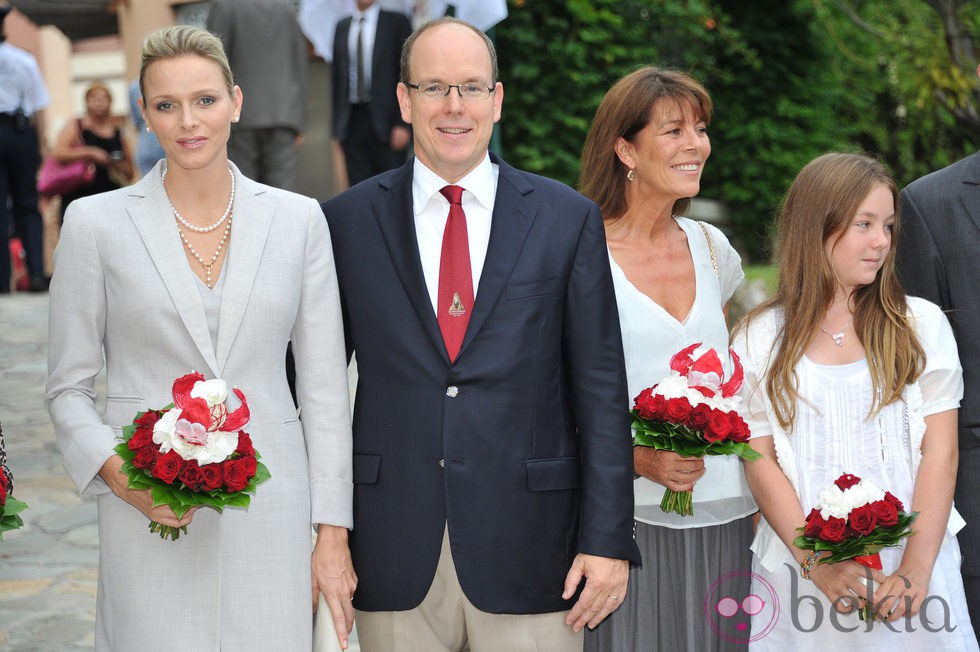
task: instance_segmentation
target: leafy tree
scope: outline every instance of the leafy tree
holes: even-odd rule
[[[755,258],[763,255],[769,218],[789,180],[804,162],[833,145],[843,141],[831,107],[836,96],[820,62],[829,56],[812,33],[812,5],[807,1],[763,0],[747,4],[739,1],[627,0],[535,0],[527,2],[512,0],[508,20],[496,29],[501,72],[505,85],[504,119],[500,125],[505,156],[522,167],[574,184],[578,175],[580,151],[595,110],[611,83],[640,65],[653,64],[687,70],[706,85],[717,106],[710,132],[714,149],[703,181],[702,196],[724,200],[731,207],[734,223]]]
[[[641,65],[652,64],[687,70],[706,85],[715,102],[715,117],[709,129],[714,150],[702,181],[701,196],[722,200],[729,206],[738,237],[749,247],[750,260],[766,260],[770,220],[790,180],[807,161],[828,150],[863,149],[884,159],[902,184],[956,160],[980,147],[980,88],[976,73],[980,0],[625,0],[509,0],[509,18],[495,30],[506,97],[500,133],[505,156],[519,166],[575,185],[582,146],[597,105],[614,80]]]
[[[595,111],[606,91],[619,77],[640,66],[650,64],[675,66],[697,74],[714,63],[703,55],[708,52],[707,42],[717,37],[706,25],[711,15],[706,2],[661,2],[637,0],[510,0],[508,19],[495,30],[502,78],[505,86],[504,118],[501,123],[502,147],[508,159],[522,167],[575,185],[578,175],[581,150]]]
[[[733,220],[753,259],[765,259],[771,218],[794,175],[812,158],[831,149],[846,147],[850,128],[839,120],[838,107],[842,93],[833,81],[828,49],[815,30],[812,5],[810,1],[758,0],[748,3],[737,0],[722,0],[717,3],[723,31],[729,34],[718,57],[718,68],[707,82],[716,104],[716,118],[710,130],[713,146],[712,160],[702,185],[702,195],[724,200],[731,209]]]
[[[832,46],[832,66],[837,71],[838,85],[855,91],[845,94],[841,114],[852,127],[851,143],[883,158],[891,166],[901,185],[950,163],[977,149],[977,130],[980,125],[976,108],[980,102],[980,87],[977,83],[974,43],[978,30],[979,1],[973,0],[867,0],[858,2],[813,0],[821,29]]]

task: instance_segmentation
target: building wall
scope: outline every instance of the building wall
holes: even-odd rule
[[[105,81],[113,94],[113,112],[128,115],[128,83],[138,76],[139,54],[145,35],[157,29],[174,24],[178,20],[203,26],[209,2],[198,0],[131,0],[116,3],[119,35],[71,43],[57,28],[50,26],[38,27],[17,11],[10,14],[5,22],[9,42],[35,54],[53,100],[46,114],[48,139],[52,143],[63,124],[84,112],[84,89],[94,80]],[[297,192],[324,200],[334,195],[341,186],[336,179],[333,143],[331,134],[330,89],[331,66],[313,54],[311,50],[308,123],[303,144],[299,151]]]

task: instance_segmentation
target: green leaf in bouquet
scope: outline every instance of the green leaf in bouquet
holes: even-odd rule
[[[271,478],[271,474],[266,466],[261,462],[257,462],[257,466],[255,475],[253,479],[255,484],[259,484]]]
[[[19,514],[28,508],[27,504],[11,496],[7,496],[6,505],[0,506],[0,541],[2,541],[2,532],[14,530],[23,526],[23,521]]]
[[[847,539],[837,543],[828,542],[818,538],[801,534],[794,539],[794,545],[800,549],[831,553],[820,557],[817,564],[836,563],[879,552],[884,548],[898,545],[903,538],[914,535],[910,527],[917,517],[919,512],[905,513],[901,512],[895,525],[889,526],[879,526],[871,534]],[[805,528],[797,528],[798,532],[803,533]]]
[[[131,460],[135,456],[135,452],[130,450],[127,443],[125,441],[113,447],[114,452],[119,455],[125,460],[127,461]]]
[[[17,515],[28,508],[27,504],[17,499],[12,496],[8,496],[5,505],[0,508],[0,515],[6,516]]]
[[[152,489],[158,485],[153,480],[153,478],[142,472],[138,472],[135,474],[131,474],[129,477],[128,487],[137,490],[143,490]]]
[[[743,459],[749,461],[755,461],[764,457],[761,453],[752,448],[747,442],[731,442],[734,454]]]
[[[1,533],[17,529],[23,526],[23,522],[20,516],[16,515],[5,515],[0,517],[0,541],[4,540]]]
[[[245,508],[249,506],[250,502],[250,496],[246,493],[242,492],[225,498],[224,502],[225,506],[234,507],[240,507]]]

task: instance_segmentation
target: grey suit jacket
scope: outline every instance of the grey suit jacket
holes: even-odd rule
[[[171,650],[175,649],[306,650],[311,639],[310,590],[310,522],[352,525],[352,478],[346,360],[329,232],[316,201],[247,180],[234,168],[237,184],[224,277],[216,342],[212,342],[201,293],[208,291],[191,271],[161,179],[161,162],[136,185],[75,201],[69,206],[57,251],[50,293],[49,377],[45,395],[68,473],[83,494],[98,496],[101,555],[96,650]],[[164,541],[148,531],[144,515],[114,495],[96,474],[118,441],[120,430],[139,411],[167,406],[174,378],[194,370],[241,388],[249,400],[251,419],[246,428],[273,477],[259,486],[248,509],[199,510],[179,542]],[[284,363],[286,345],[291,339],[296,353],[300,422],[287,386]],[[98,394],[105,392],[104,416],[95,406]],[[105,388],[96,379],[105,364]]]
[[[964,378],[965,391],[959,414],[959,434],[980,437],[980,348],[974,344],[980,322],[980,292],[976,286],[980,275],[980,152],[909,184],[900,194],[902,224],[897,259],[901,281],[909,294],[923,297],[941,306],[946,313],[956,336]]]
[[[247,129],[271,127],[287,127],[300,134],[305,129],[308,98],[308,61],[306,41],[301,31],[292,4],[285,0],[212,0],[208,19],[207,28],[222,39],[236,83],[243,89],[244,101],[238,129]]]

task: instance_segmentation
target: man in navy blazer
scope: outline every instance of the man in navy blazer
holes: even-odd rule
[[[331,229],[349,351],[357,354],[358,380],[354,414],[354,528],[349,538],[351,570],[344,536],[318,541],[314,559],[315,584],[324,592],[343,642],[353,617],[349,599],[356,585],[358,637],[363,650],[582,649],[582,626],[595,626],[618,606],[626,590],[629,563],[639,561],[633,538],[632,455],[622,343],[599,207],[562,184],[517,170],[487,152],[493,125],[500,117],[503,95],[492,43],[475,27],[452,17],[422,25],[405,43],[398,94],[402,117],[413,126],[416,159],[377,176],[322,205]],[[442,239],[450,206],[439,190],[447,184],[461,185],[475,298],[459,352],[451,358],[440,331],[436,310],[451,309],[437,300]]]
[[[400,168],[379,175],[322,205],[332,233],[349,352],[357,354],[358,378],[354,417],[354,528],[348,539],[355,572],[347,566],[347,540],[318,541],[314,562],[315,582],[323,586],[342,640],[349,625],[352,590],[362,650],[581,650],[583,626],[594,627],[618,606],[626,591],[629,563],[639,561],[632,535],[632,453],[622,343],[599,207],[562,184],[512,168],[487,150],[504,99],[492,43],[475,27],[452,17],[422,25],[405,43],[398,94],[402,117],[413,126],[416,158]],[[446,184],[461,185],[475,299],[458,355],[448,353],[436,312],[451,309],[437,299],[443,233],[451,206],[439,191]]]

